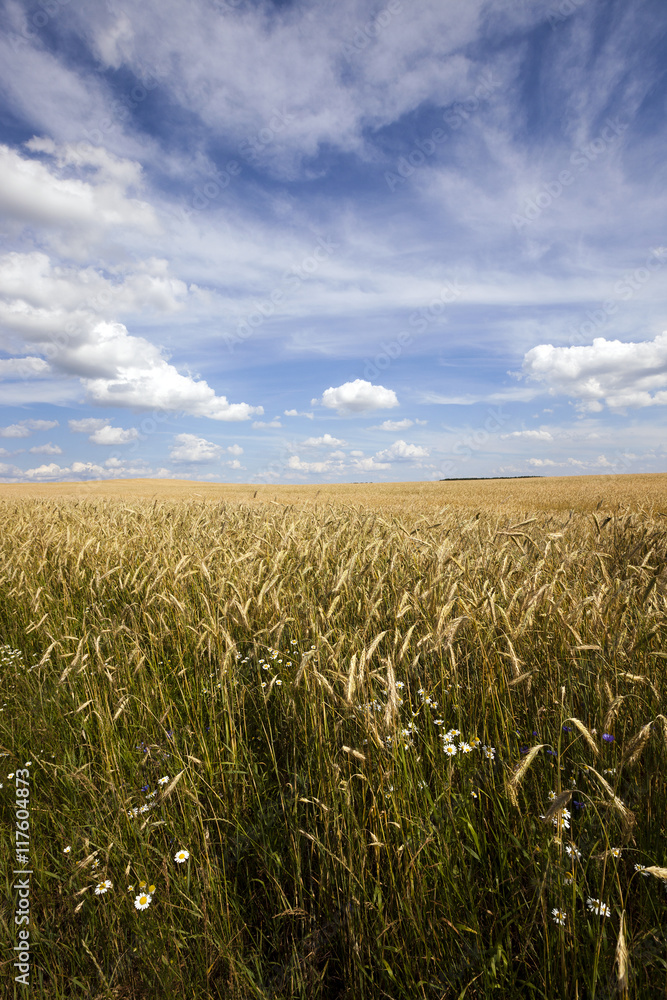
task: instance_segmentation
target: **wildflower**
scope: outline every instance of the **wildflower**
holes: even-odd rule
[[[553,801],[556,797],[556,794],[552,789],[548,794],[549,799]]]
[[[14,777],[14,772],[11,773],[7,775],[7,779],[10,780]]]
[[[461,735],[460,731],[457,729],[450,729],[449,732],[452,737],[456,737]]]
[[[616,847],[617,848],[612,848],[611,851],[612,856],[617,857],[617,858],[621,856],[621,849]]]
[[[444,747],[444,751],[448,756],[452,757],[456,755],[457,751],[456,747],[451,743],[447,743]]]
[[[568,844],[565,849],[567,853],[570,857],[576,856],[577,859],[581,859],[582,856],[581,853],[575,845],[570,845]]]
[[[142,814],[146,812],[150,808],[148,804],[143,804],[139,809],[139,813]]]
[[[141,894],[136,897],[134,904],[135,908],[139,910],[143,910],[147,909],[150,904],[152,900],[151,895],[147,894]]]
[[[458,747],[459,751],[465,754],[472,752],[472,747],[466,742],[461,742]]]
[[[277,687],[282,685],[282,681],[283,680],[279,679],[275,681]]]
[[[147,883],[145,882],[147,881],[143,880],[139,882],[139,887],[140,889],[144,889],[145,888]]]
[[[143,787],[142,785],[141,791],[145,793],[149,791],[149,785],[144,785]]]
[[[169,776],[165,776],[160,779],[158,779],[158,785],[162,785],[166,784],[169,780]]]
[[[261,687],[264,688],[267,686],[266,682],[262,682]]]
[[[128,891],[130,892],[134,891],[134,885],[130,885],[129,887],[128,885]]]
[[[572,727],[566,726],[568,725],[563,725],[562,730],[566,733],[572,732]]]
[[[490,760],[495,760],[495,747],[490,747],[484,746],[483,749],[485,757]]]
[[[589,910],[597,915],[608,917],[611,915],[611,911],[608,905],[598,899],[588,898],[586,904]]]
[[[566,912],[561,910],[558,908],[553,908],[552,911],[554,922],[561,925],[565,925],[566,916]]]
[[[156,886],[152,884],[148,886],[148,891],[151,896],[153,895],[156,890]]]
[[[400,681],[398,681],[395,686],[396,686],[397,689],[403,689],[405,686],[404,682]]]
[[[178,864],[185,862],[191,856],[187,850],[181,850],[174,855],[174,859]]]
[[[297,640],[292,640],[291,639],[290,644],[295,645],[297,644]]]
[[[71,852],[71,846],[67,846],[63,851],[63,853],[67,854]]]
[[[571,873],[564,877],[564,884],[567,886],[572,885],[574,881],[573,877],[574,873]]]
[[[614,741],[614,736],[610,734],[606,733],[603,733],[602,737],[603,741],[610,743]]]
[[[470,741],[474,748],[481,744],[481,740],[479,737],[475,736]]]
[[[478,796],[477,792],[473,790],[471,793],[470,792],[472,798],[477,799],[478,797]]]
[[[639,872],[645,877],[650,877],[649,873],[645,871],[646,866],[639,864],[635,864],[635,870]]]
[[[112,882],[109,880],[105,880],[97,885],[95,890],[95,894],[100,895],[106,893],[112,886]]]

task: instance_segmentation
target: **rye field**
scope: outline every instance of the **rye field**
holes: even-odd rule
[[[3,861],[1,973],[7,997],[151,1000],[157,998],[416,1000],[666,998],[667,988],[667,476],[618,476],[505,482],[269,487],[155,483],[0,487],[0,855]],[[29,931],[29,988],[17,979],[18,929]],[[16,870],[29,869],[29,922],[20,925]]]

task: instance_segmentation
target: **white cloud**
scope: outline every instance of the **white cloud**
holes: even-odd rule
[[[429,451],[423,447],[407,443],[403,440],[399,439],[392,444],[389,448],[376,453],[375,458],[381,461],[389,462],[400,461],[409,461],[429,456]]]
[[[0,304],[0,319],[8,329],[47,354],[55,371],[79,378],[87,391],[88,401],[94,404],[140,409],[178,411],[215,420],[239,421],[264,412],[262,407],[253,407],[245,403],[230,404],[225,396],[218,396],[207,383],[179,373],[165,358],[161,349],[144,338],[130,334],[124,324],[99,318],[90,307],[90,298],[81,301],[84,294],[90,296],[99,276],[91,269],[73,274],[71,270],[54,268],[43,253],[29,255],[8,255],[0,260],[0,289],[6,297]],[[163,280],[159,273],[136,278],[131,297],[133,308],[154,294],[164,307],[173,306],[175,290],[169,283],[155,286],[150,282]],[[159,260],[152,259],[152,271],[164,270]]]
[[[74,419],[70,419],[68,423],[70,430],[76,433],[91,433],[100,429],[108,424],[108,420],[104,418],[84,418],[79,420]]]
[[[302,442],[302,446],[307,447],[317,447],[324,446],[337,448],[347,443],[343,440],[332,437],[329,433],[325,433],[322,437],[310,437]]]
[[[618,340],[608,341],[603,338],[595,338],[590,346],[555,347],[550,344],[537,345],[524,356],[523,371],[527,377],[544,383],[552,394],[564,394],[576,399],[581,410],[591,412],[600,412],[606,404],[611,409],[640,408],[656,405],[667,405],[667,332],[663,332],[650,341],[624,343]]]
[[[295,417],[299,416],[308,418],[309,419],[314,419],[314,414],[311,412],[300,412],[295,409],[285,410],[284,413],[285,416],[291,416]]]
[[[173,461],[183,463],[208,463],[218,459],[222,451],[221,446],[192,434],[184,433],[174,436],[175,443],[170,452],[170,457]]]
[[[549,441],[553,441],[553,436],[548,430],[523,430],[521,431],[515,431],[508,434],[499,435],[503,439],[517,438],[524,439],[540,440]]]
[[[395,392],[382,386],[376,386],[365,380],[357,379],[351,382],[347,382],[338,387],[329,387],[323,394],[321,400],[313,399],[311,405],[320,404],[329,409],[336,409],[339,415],[347,415],[394,407],[399,405]]]
[[[64,250],[69,249],[76,255],[102,240],[108,229],[122,226],[157,234],[159,228],[154,210],[150,205],[128,195],[129,189],[141,186],[141,167],[139,163],[118,158],[102,147],[65,145],[57,146],[52,139],[35,137],[24,145],[31,151],[50,157],[51,163],[23,156],[17,151],[5,145],[0,145],[0,211],[24,224],[51,227],[57,231],[56,243]],[[73,169],[87,176],[85,180],[71,176]],[[95,176],[90,177],[91,167]]]
[[[33,378],[38,378],[47,376],[51,371],[50,365],[44,359],[32,356],[0,360],[0,379]]]
[[[278,428],[282,427],[279,418],[275,418],[274,420],[269,422],[259,421],[255,421],[251,424],[253,428],[263,428],[267,427],[272,428]],[[260,412],[263,412],[261,407],[259,407]]]
[[[242,447],[237,444],[229,445],[226,450],[230,453],[238,456],[239,455],[243,454],[244,450]]]
[[[93,463],[76,461],[69,467],[60,467],[55,462],[21,472],[21,477],[36,480],[47,480],[56,481],[86,478],[106,478],[107,472],[103,467]]]
[[[562,465],[564,463],[558,463],[549,459],[545,459],[531,458],[527,460],[528,464],[534,467],[553,467],[558,465]]]
[[[401,430],[407,429],[415,424],[425,424],[428,422],[418,420],[414,421],[408,418],[398,421],[386,420],[381,424],[369,429],[372,429],[395,432]]]
[[[114,427],[106,423],[104,426],[94,431],[88,440],[99,445],[123,445],[135,440],[139,437],[139,431],[135,428],[130,428],[126,429]]]
[[[37,431],[49,430],[58,425],[58,421],[27,419],[5,427],[0,427],[0,437],[19,438],[29,437],[32,432]]]
[[[33,447],[29,449],[30,453],[35,454],[57,455],[62,454],[62,450],[59,446],[50,442],[43,445]]]

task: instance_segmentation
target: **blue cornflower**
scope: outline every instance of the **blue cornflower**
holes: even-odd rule
[[[148,792],[149,788],[149,785],[143,785],[141,789],[142,792]]]
[[[602,737],[603,741],[610,743],[614,741],[614,736],[610,734],[606,733],[604,733]]]
[[[570,727],[566,725],[565,724],[562,728],[564,732],[568,733],[572,731],[572,727]]]

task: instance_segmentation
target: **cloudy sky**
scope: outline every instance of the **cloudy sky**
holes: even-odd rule
[[[77,480],[151,476],[254,483],[408,481],[495,475],[557,475],[666,471],[667,361],[666,7],[661,0],[152,0],[123,6],[123,0],[5,0],[0,53],[0,482]]]

